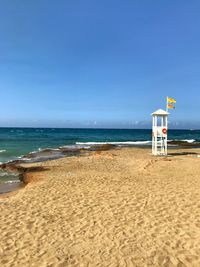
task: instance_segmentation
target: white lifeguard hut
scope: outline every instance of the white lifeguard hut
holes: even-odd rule
[[[158,110],[151,114],[152,116],[152,154],[155,155],[167,155],[167,140],[168,122],[168,117],[169,113],[161,109]]]

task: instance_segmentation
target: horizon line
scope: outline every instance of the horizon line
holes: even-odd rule
[[[12,128],[21,129],[21,128],[28,129],[83,129],[100,130],[152,130],[152,128],[110,128],[104,127],[100,128],[90,127],[48,127],[50,126],[46,127],[44,126],[45,127],[38,126],[40,127],[22,126],[0,126],[0,129]],[[180,130],[195,131],[199,131],[200,129],[195,129],[189,128],[191,129],[183,128],[168,128],[168,130]]]

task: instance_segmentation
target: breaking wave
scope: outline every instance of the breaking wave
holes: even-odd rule
[[[194,139],[184,139],[186,140],[181,140],[182,142],[193,143],[197,140]]]
[[[109,145],[124,146],[139,145],[150,145],[151,143],[151,141],[125,141],[123,142],[76,142],[77,145],[86,145],[91,146],[102,145],[111,144]]]

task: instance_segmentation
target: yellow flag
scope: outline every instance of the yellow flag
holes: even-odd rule
[[[173,98],[167,97],[167,102],[170,103],[176,103],[176,100]]]

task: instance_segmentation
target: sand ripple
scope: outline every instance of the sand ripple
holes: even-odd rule
[[[126,149],[92,153],[81,157],[65,158],[48,162],[34,164],[30,166],[43,166],[46,171],[32,173],[32,179],[39,176],[41,180],[36,183],[31,183],[15,195],[0,199],[0,228],[1,232],[0,247],[0,266],[31,266],[35,267],[42,266],[54,267],[69,266],[176,266],[200,266],[200,160],[193,155],[176,156],[169,158],[152,158],[148,149]]]

